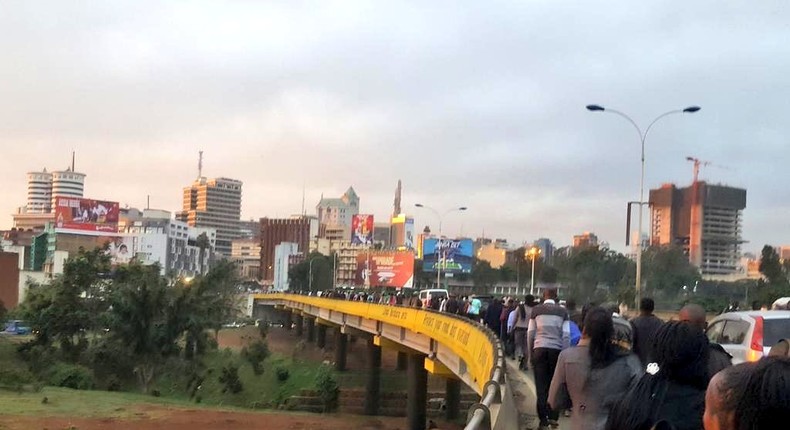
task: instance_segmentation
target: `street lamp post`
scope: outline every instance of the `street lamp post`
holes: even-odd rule
[[[594,112],[609,112],[620,116],[632,124],[638,133],[641,144],[641,159],[640,192],[638,216],[638,249],[636,255],[636,259],[635,302],[637,309],[641,300],[642,237],[642,224],[644,200],[645,155],[645,140],[650,130],[655,123],[668,115],[680,113],[694,113],[702,109],[698,106],[690,106],[683,109],[672,110],[664,113],[655,118],[647,127],[643,133],[641,129],[634,120],[624,113],[617,110],[602,107],[601,105],[586,105],[587,110]]]
[[[312,265],[314,261],[314,259],[310,259],[309,264],[309,275],[308,288],[309,292],[312,292],[312,282],[313,278],[312,273]]]
[[[529,249],[528,254],[531,258],[531,281],[530,294],[534,296],[535,274],[535,260],[537,256],[541,254],[541,249],[533,246],[533,247]]]
[[[441,260],[439,252],[440,252],[442,237],[442,225],[443,217],[453,212],[458,211],[466,211],[467,207],[463,206],[446,211],[444,214],[440,214],[438,211],[431,207],[416,202],[415,206],[419,208],[427,209],[433,212],[436,216],[438,220],[439,232],[438,230],[437,248],[435,251],[437,254],[437,261],[436,265],[437,273],[437,287],[435,288],[440,288],[441,284]]]

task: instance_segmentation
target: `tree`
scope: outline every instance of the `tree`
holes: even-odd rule
[[[206,251],[210,246],[210,241],[206,233],[202,232],[196,239],[196,245],[199,249],[199,254],[200,274],[202,275],[206,273],[205,266],[205,255]]]
[[[31,284],[25,301],[20,305],[19,315],[29,323],[36,333],[36,342],[43,345],[49,345],[53,342],[58,342],[62,353],[66,359],[73,362],[78,360],[81,353],[87,346],[87,333],[102,328],[102,316],[107,309],[109,304],[107,297],[111,287],[109,279],[111,270],[110,258],[105,249],[97,248],[91,251],[80,250],[77,256],[69,259],[64,266],[64,273],[48,284]]]
[[[759,265],[759,270],[767,280],[771,284],[777,285],[787,283],[787,277],[783,266],[776,249],[766,244],[761,251],[761,257]]]
[[[473,285],[477,288],[491,288],[500,280],[500,274],[498,270],[492,268],[489,262],[484,260],[475,259],[472,274]]]
[[[644,251],[643,258],[643,271],[645,282],[645,289],[643,296],[654,295],[672,301],[680,297],[684,292],[689,293],[701,278],[698,269],[691,264],[681,248],[676,246],[653,246]]]
[[[112,309],[108,316],[109,330],[110,335],[126,347],[135,364],[134,371],[143,392],[148,392],[163,357],[177,353],[178,349],[176,342],[182,332],[168,315],[172,315],[171,297],[172,293],[165,281],[159,274],[159,265],[143,266],[139,264],[131,264],[120,269],[116,279],[116,284],[111,298]]]
[[[326,291],[331,289],[333,285],[333,264],[332,259],[316,251],[308,255],[306,259],[293,267],[289,271],[289,277],[291,284],[291,290],[302,291]],[[312,261],[312,277],[310,268]]]

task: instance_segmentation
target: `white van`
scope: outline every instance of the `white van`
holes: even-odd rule
[[[444,289],[428,289],[419,291],[418,298],[421,300],[423,308],[429,307],[430,300],[434,297],[438,296],[440,300],[444,300],[448,298],[449,294],[448,290]]]

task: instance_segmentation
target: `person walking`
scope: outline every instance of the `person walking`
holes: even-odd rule
[[[552,378],[554,374],[560,352],[570,345],[570,325],[567,310],[556,303],[557,295],[556,289],[545,289],[543,293],[544,302],[534,307],[531,313],[528,328],[528,356],[534,372],[536,392],[536,407],[540,422],[540,429],[546,429],[550,426],[558,427],[559,410],[554,410],[548,406],[548,394]]]
[[[638,355],[644,367],[650,362],[648,360],[652,353],[651,347],[654,336],[658,329],[664,322],[653,314],[655,304],[653,298],[643,298],[640,303],[640,315],[635,318],[631,321],[633,328],[634,339],[633,344],[633,352]]]
[[[561,410],[573,406],[573,410],[570,429],[575,430],[604,430],[611,409],[636,382],[643,372],[641,364],[635,354],[620,355],[618,348],[610,342],[614,329],[611,314],[602,308],[596,307],[588,311],[584,320],[582,338],[578,346],[567,349],[560,353],[556,369],[550,385],[548,401],[552,410]]]
[[[509,333],[507,324],[510,315],[516,308],[516,303],[513,298],[509,298],[503,303],[505,303],[504,307],[500,311],[499,319],[501,328],[499,334],[501,340],[507,342]]]
[[[513,337],[514,341],[514,354],[515,358],[519,363],[519,368],[523,370],[527,370],[526,352],[528,348],[527,341],[527,334],[531,312],[531,308],[529,308],[523,303],[521,303],[509,314],[506,328],[508,335]]]
[[[662,420],[674,430],[700,430],[703,426],[704,401],[709,379],[707,369],[709,351],[707,339],[704,334],[688,324],[678,321],[670,321],[662,325],[656,333],[652,348],[653,356],[646,368],[646,372],[632,389],[614,406],[607,421],[606,430],[650,429]]]
[[[486,310],[484,319],[485,323],[496,335],[501,337],[501,328],[500,315],[503,310],[503,306],[501,300],[496,298],[491,301]]]
[[[707,369],[709,378],[711,378],[720,371],[732,365],[732,356],[720,345],[710,341],[705,337],[709,349]],[[681,309],[678,315],[680,321],[688,324],[701,333],[705,333],[707,326],[706,312],[701,306],[694,304],[688,304]]]
[[[473,296],[469,303],[468,310],[468,318],[480,324],[481,319],[480,312],[482,305],[482,303],[479,298]]]

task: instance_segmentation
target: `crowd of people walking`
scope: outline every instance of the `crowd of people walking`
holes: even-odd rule
[[[790,428],[790,340],[784,339],[772,348],[770,355],[757,362],[732,365],[730,356],[720,345],[710,342],[705,334],[707,314],[699,305],[689,304],[682,308],[676,321],[665,322],[654,315],[654,301],[649,298],[642,299],[638,317],[627,320],[615,303],[585,304],[579,312],[573,299],[562,305],[558,302],[556,290],[545,289],[540,303],[530,294],[521,300],[511,297],[484,302],[477,297],[434,294],[420,298],[417,294],[372,294],[365,292],[329,292],[322,297],[422,308],[463,316],[486,326],[501,337],[507,354],[518,362],[521,370],[533,372],[536,391],[536,407],[541,429],[558,428],[560,413],[569,413],[571,430],[746,430]]]

